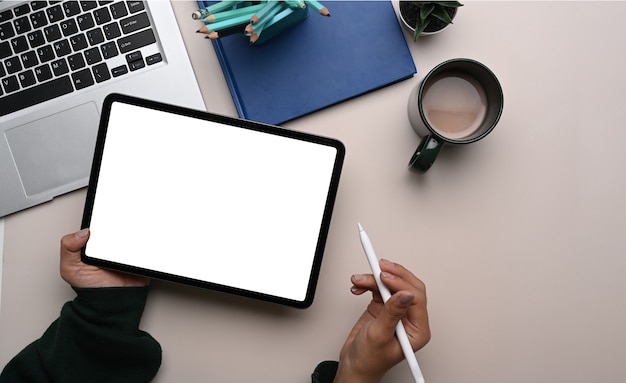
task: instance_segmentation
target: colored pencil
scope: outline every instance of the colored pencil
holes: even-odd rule
[[[320,14],[324,16],[330,16],[330,13],[328,9],[324,5],[319,2],[315,0],[304,0],[306,4],[310,6],[314,9]]]
[[[280,1],[271,0],[266,2],[262,8],[254,15],[250,18],[250,23],[254,24],[258,23],[260,19],[262,19],[267,14],[271,12],[275,9],[280,9],[281,5]]]
[[[246,14],[220,21],[206,25],[202,26],[196,33],[204,33],[206,34],[211,32],[233,27],[238,26],[243,29],[246,24],[248,24],[250,16],[249,14]]]
[[[253,14],[265,6],[264,3],[238,8],[231,10],[223,11],[208,15],[208,16],[202,19],[203,22],[208,23],[212,23],[220,21],[239,16],[244,14],[249,15]]]

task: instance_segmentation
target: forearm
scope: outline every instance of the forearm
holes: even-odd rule
[[[161,348],[157,341],[138,327],[147,296],[147,288],[143,287],[130,288],[75,289],[78,295],[75,300],[67,303],[63,306],[60,317],[50,326],[41,338],[27,347],[6,366],[0,378],[0,382],[17,382],[24,381],[47,382],[79,382],[83,381],[102,382],[149,382],[157,372],[161,362]]]

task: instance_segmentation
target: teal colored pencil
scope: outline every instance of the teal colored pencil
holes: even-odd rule
[[[266,14],[255,24],[253,24],[251,30],[245,29],[250,35],[250,44],[254,44],[258,39],[265,28],[265,27],[269,25],[277,14],[288,9],[288,6],[281,5],[280,7],[276,7]]]
[[[306,5],[304,1],[300,0],[284,0],[285,3],[292,8],[300,8],[302,9],[306,7]]]
[[[192,14],[192,18],[195,20],[201,19],[206,17],[211,14],[209,12],[206,8],[204,8],[193,12]]]
[[[250,15],[248,14],[238,16],[206,25],[200,28],[197,32],[200,33],[210,33],[215,31],[219,31],[237,26],[241,26],[243,32],[244,26],[249,23]]]
[[[213,23],[235,17],[246,14],[250,17],[266,5],[262,3],[259,4],[238,8],[231,10],[223,11],[213,14],[211,14],[201,20],[204,22],[207,23]]]
[[[326,16],[330,16],[330,12],[328,10],[324,5],[319,2],[315,0],[304,0],[306,4],[310,6],[322,15]]]
[[[193,12],[191,17],[196,20],[205,18],[212,14],[220,12],[225,10],[232,9],[239,4],[243,2],[243,0],[226,0],[211,5]]]
[[[210,14],[213,14],[233,8],[243,2],[243,0],[224,0],[206,7],[206,8]]]
[[[284,9],[286,9],[284,5],[279,3],[279,5],[270,9],[267,13],[263,14],[253,26],[255,30],[259,27],[256,26],[263,26],[273,19],[276,14],[277,14]]]
[[[251,17],[250,21],[253,25],[254,24],[258,23],[260,19],[262,19],[267,14],[271,12],[276,9],[281,9],[282,5],[280,1],[273,0],[269,0],[264,4],[265,6],[260,9],[256,14]]]

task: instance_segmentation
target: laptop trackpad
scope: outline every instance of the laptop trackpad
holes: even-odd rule
[[[99,121],[99,114],[94,101],[73,108],[8,130],[5,134],[26,193],[30,196],[73,182],[88,178],[92,162]]]

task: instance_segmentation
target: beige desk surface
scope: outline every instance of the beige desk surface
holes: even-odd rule
[[[154,282],[141,326],[162,342],[164,360],[156,382],[306,382],[317,361],[336,358],[343,340],[369,298],[350,295],[350,274],[369,271],[357,237],[357,220],[367,228],[379,255],[405,264],[427,283],[433,336],[431,343],[417,355],[428,383],[626,382],[626,181],[625,120],[626,2],[479,2],[467,1],[449,31],[409,44],[419,72],[414,78],[286,124],[290,128],[336,137],[346,143],[347,155],[315,301],[311,309],[300,311],[162,282]],[[58,238],[79,228],[85,190],[6,218],[0,325],[0,365],[41,334],[74,293],[58,276]],[[432,169],[422,176],[409,173],[405,165],[419,141],[406,120],[406,101],[411,90],[432,66],[452,57],[470,57],[485,63],[499,76],[506,96],[502,120],[492,135],[477,144],[461,148],[446,147]],[[191,2],[175,2],[209,111],[232,115],[236,114],[210,44],[197,34],[189,16],[195,5]],[[404,362],[388,373],[384,382],[409,382],[411,378]]]

